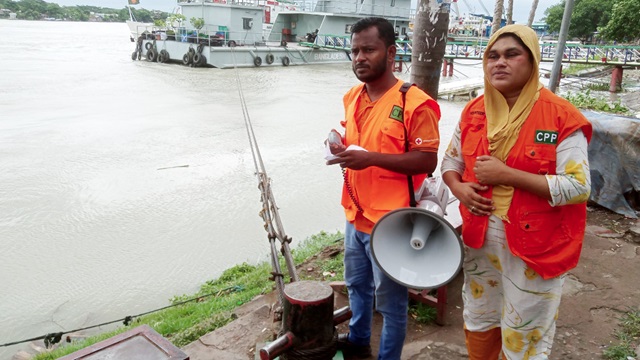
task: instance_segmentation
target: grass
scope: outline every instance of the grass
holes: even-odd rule
[[[427,325],[435,322],[437,315],[437,310],[433,307],[420,302],[410,305],[409,310],[409,316],[419,323]]]
[[[563,96],[565,98],[578,108],[588,109],[610,113],[623,114],[627,114],[631,111],[627,107],[623,106],[620,101],[610,102],[602,97],[595,97],[591,95],[591,90],[587,90],[586,92],[573,94],[574,93],[569,93]]]
[[[616,332],[616,336],[620,342],[619,344],[612,345],[603,351],[603,358],[609,360],[626,360],[630,358],[635,359],[637,354],[636,354],[635,350],[640,344],[640,309],[631,309],[623,315],[620,320],[620,329]]]
[[[585,70],[590,69],[594,69],[602,65],[581,64],[573,63],[568,66],[568,67],[563,69],[562,72],[566,75],[575,75]]]
[[[275,289],[275,281],[264,281],[270,279],[272,268],[270,263],[265,262],[255,265],[244,263],[229,269],[222,273],[217,279],[208,281],[194,294],[177,296],[170,300],[175,306],[137,318],[130,324],[113,331],[61,346],[49,352],[36,355],[33,360],[46,360],[55,359],[79,350],[143,324],[147,324],[177,347],[182,347],[194,341],[200,337],[234,320],[233,310],[259,295],[269,293]],[[313,257],[327,247],[336,243],[344,237],[341,233],[329,234],[323,232],[307,239],[291,251],[295,264],[299,264]],[[323,271],[335,272],[337,278],[342,276],[342,256],[338,256],[320,264]],[[284,259],[280,258],[280,267],[284,273],[288,273]],[[285,282],[289,281],[289,277],[285,275]]]

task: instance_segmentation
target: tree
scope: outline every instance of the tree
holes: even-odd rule
[[[533,0],[527,24],[528,27],[531,27],[533,23],[539,0]]]
[[[504,6],[504,0],[496,0],[494,11],[494,17],[491,29],[491,34],[493,34],[500,28],[501,24],[502,14]]]
[[[546,9],[544,13],[545,17],[544,20],[549,27],[549,33],[559,33],[562,21],[564,11],[565,3],[563,0],[561,3],[552,6]]]
[[[578,38],[584,42],[590,39],[595,32],[601,27],[606,26],[609,20],[613,5],[612,1],[592,0],[575,0],[568,34],[570,38]],[[561,3],[548,8],[545,11],[546,18],[544,19],[548,26],[551,33],[555,33],[559,32],[565,6],[564,0]]]
[[[623,42],[633,41],[640,38],[640,0],[617,0],[613,6],[610,19],[606,26],[601,28],[601,33],[605,39]]]
[[[449,1],[438,4],[434,1],[426,0],[419,1],[414,23],[413,46],[411,57],[412,68],[410,81],[414,83],[421,89],[434,99],[438,99],[438,90],[442,65],[446,49],[446,42],[449,19],[450,5]]]
[[[205,25],[205,22],[203,18],[198,18],[192,17],[190,20],[191,25],[198,31]]]

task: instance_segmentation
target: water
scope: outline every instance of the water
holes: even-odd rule
[[[0,20],[0,170],[0,344],[115,320],[165,306],[174,295],[194,293],[201,284],[237,263],[265,261],[270,251],[260,212],[260,194],[238,93],[235,70],[203,69],[130,60],[133,47],[125,24],[8,21]],[[280,211],[286,234],[293,238],[292,246],[321,231],[335,232],[343,229],[343,214],[339,203],[341,183],[340,169],[324,165],[322,143],[331,128],[338,127],[343,117],[342,94],[357,82],[348,64],[333,65],[240,69],[238,73],[252,123]],[[448,143],[464,103],[442,101],[441,153]],[[0,359],[8,359],[26,344],[0,349]]]

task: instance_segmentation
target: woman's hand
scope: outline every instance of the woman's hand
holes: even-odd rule
[[[496,157],[485,155],[477,157],[473,170],[479,183],[485,185],[509,185],[505,181],[508,177],[510,168]]]
[[[478,192],[487,190],[488,186],[470,182],[459,182],[454,186],[449,188],[453,194],[460,202],[462,204],[467,207],[472,214],[479,216],[489,216],[495,208],[491,199],[481,196]]]

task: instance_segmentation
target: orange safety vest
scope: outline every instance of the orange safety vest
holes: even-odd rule
[[[507,242],[511,251],[545,279],[556,277],[575,267],[580,255],[586,224],[586,203],[551,207],[547,200],[524,190],[515,187],[511,204],[507,213],[509,221],[504,221]],[[522,126],[519,136],[505,161],[508,166],[535,174],[556,174],[556,146],[568,136],[580,128],[589,142],[592,134],[591,124],[576,108],[544,87],[529,116]],[[463,111],[460,124],[462,151],[466,169],[461,179],[465,182],[477,182],[473,169],[478,156],[489,155],[484,101],[484,95],[469,103]],[[475,216],[466,207],[460,204],[460,212],[463,220],[462,237],[465,244],[473,248],[479,248],[483,245],[488,224],[488,216]],[[488,190],[478,193],[484,197],[492,198],[492,186]]]
[[[412,86],[406,94],[403,116],[399,116],[402,112],[403,103],[402,94],[400,88],[404,82],[398,81],[396,85],[387,91],[382,98],[378,99],[370,112],[365,126],[359,132],[355,117],[364,83],[354,87],[346,93],[343,99],[345,108],[345,120],[342,124],[345,128],[345,146],[357,145],[369,151],[392,154],[400,154],[405,152],[405,126],[410,129],[410,122],[413,118],[413,114],[416,108],[426,102],[436,113],[439,119],[440,113],[439,107],[435,101],[424,92]],[[374,224],[386,213],[397,208],[409,206],[408,180],[407,175],[372,166],[362,170],[356,170],[346,169],[346,178],[351,190],[347,189],[347,182],[343,186],[342,199],[341,203],[344,207],[347,220],[351,222],[355,220],[358,210],[356,206],[349,195],[350,190],[363,210],[363,216]],[[420,188],[427,174],[413,175],[414,191]],[[408,119],[406,123],[401,119]]]

